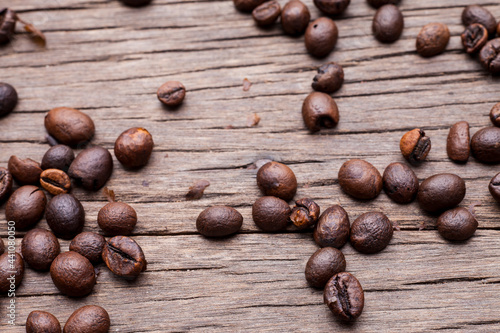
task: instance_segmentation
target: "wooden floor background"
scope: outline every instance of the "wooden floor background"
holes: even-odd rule
[[[49,42],[43,50],[22,33],[0,51],[0,80],[15,85],[21,99],[14,113],[0,120],[0,166],[6,166],[11,154],[40,160],[48,147],[45,141],[44,114],[53,107],[66,106],[83,110],[95,120],[97,134],[92,142],[112,150],[116,137],[127,128],[140,125],[151,131],[156,145],[149,165],[139,172],[126,171],[117,161],[108,187],[115,191],[119,200],[129,203],[138,211],[139,220],[133,236],[143,248],[149,262],[148,270],[133,283],[118,279],[101,264],[96,287],[89,297],[74,300],[60,294],[47,274],[28,269],[17,294],[17,327],[7,326],[5,316],[6,297],[0,299],[0,332],[23,332],[27,315],[34,310],[51,311],[63,324],[75,309],[86,304],[99,304],[111,314],[112,332],[494,332],[500,331],[500,208],[489,195],[487,184],[500,168],[477,163],[472,158],[465,166],[452,163],[446,156],[446,138],[450,125],[461,120],[469,121],[472,133],[489,124],[488,112],[500,99],[500,82],[483,71],[478,63],[462,51],[459,35],[463,29],[460,18],[463,7],[471,2],[484,4],[499,19],[500,3],[493,1],[445,0],[401,1],[406,26],[401,39],[392,45],[379,44],[370,33],[374,10],[363,0],[353,0],[344,16],[335,20],[341,33],[336,49],[326,60],[315,60],[306,54],[303,39],[284,36],[279,26],[266,30],[256,28],[250,16],[235,11],[231,0],[154,0],[150,6],[138,9],[128,8],[113,0],[14,0],[8,4],[45,33]],[[344,247],[348,271],[357,276],[365,290],[366,308],[357,322],[351,325],[339,324],[323,304],[321,291],[308,288],[303,271],[309,256],[317,249],[310,232],[287,231],[275,234],[260,233],[251,219],[251,205],[260,195],[256,184],[254,162],[264,159],[279,160],[294,169],[299,185],[297,196],[315,198],[323,210],[334,204],[342,204],[352,220],[366,211],[382,211],[400,226],[387,250],[371,256],[356,253],[349,244]],[[399,139],[407,130],[422,127],[433,141],[428,161],[415,170],[420,180],[440,172],[453,172],[464,178],[468,189],[462,207],[480,201],[477,211],[479,230],[466,244],[451,244],[438,236],[434,217],[423,213],[416,203],[405,206],[394,204],[383,193],[375,201],[359,202],[344,195],[337,184],[337,171],[345,160],[357,157],[371,162],[382,172],[389,163],[403,160],[399,151]],[[300,105],[309,92],[316,67],[327,61],[337,61],[344,67],[346,82],[334,96],[341,112],[339,127],[312,135],[304,129]],[[205,239],[196,233],[195,219],[204,208],[217,204],[234,206],[245,216],[241,234],[219,241]],[[423,24],[439,21],[448,25],[452,36],[446,53],[427,60],[415,53],[415,38]],[[182,80],[188,91],[185,103],[176,111],[165,110],[155,97],[156,89],[167,80]],[[96,215],[106,201],[101,192],[92,193],[77,189],[72,192],[82,201],[87,215],[85,230],[97,231]],[[191,183],[206,178],[211,184],[201,201],[183,201]],[[0,208],[0,236],[6,239],[5,203]],[[256,112],[262,119],[257,127],[247,128],[247,117]],[[306,0],[313,20],[321,15],[310,0]],[[244,77],[253,82],[250,91],[242,91]],[[69,242],[60,241],[65,251]],[[48,228],[44,220],[37,226]]]

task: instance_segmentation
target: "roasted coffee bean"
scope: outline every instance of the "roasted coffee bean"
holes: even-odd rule
[[[71,242],[69,246],[69,250],[76,252],[87,258],[92,264],[96,264],[102,262],[102,252],[105,245],[106,241],[104,237],[96,233],[92,232],[82,232],[75,237]]]
[[[154,144],[151,134],[146,129],[142,128],[134,127],[123,132],[118,138],[115,143],[114,150],[115,155],[120,162],[127,168],[138,168],[146,165],[148,162],[152,152]]]
[[[17,104],[18,100],[18,96],[16,90],[9,84],[0,82],[0,117],[4,116],[12,112]],[[0,40],[1,38],[1,32],[0,34]]]
[[[447,211],[440,215],[437,221],[437,227],[438,231],[443,238],[453,241],[463,241],[469,239],[475,232],[478,226],[478,222],[472,213],[468,210],[462,207],[458,207]]]
[[[453,125],[450,129],[447,139],[447,153],[449,158],[454,161],[459,162],[467,162],[470,154],[470,142],[469,125],[467,121],[462,121]]]
[[[76,310],[68,319],[64,327],[64,333],[105,333],[109,332],[110,326],[110,318],[108,312],[103,308],[99,306],[95,305],[86,305]]]
[[[52,262],[60,253],[60,246],[59,242],[53,233],[47,230],[39,228],[35,228],[27,232],[23,238],[21,248],[22,254],[24,259],[29,266],[35,270],[44,271],[49,270]]]
[[[310,258],[307,263],[305,270],[305,276],[308,283],[313,287],[322,289],[331,277],[338,273],[345,271],[346,265],[345,257],[341,251],[335,248],[330,247],[326,247],[316,251]]]
[[[347,212],[339,205],[333,205],[327,209],[322,213],[314,230],[313,235],[315,242],[321,247],[328,247],[341,248],[348,241],[350,230],[350,224]]]
[[[64,239],[71,239],[82,231],[85,221],[85,212],[83,206],[77,198],[70,194],[60,194],[51,199],[47,206],[46,215],[46,219],[49,226],[55,234],[57,236]]]
[[[350,0],[314,0],[314,3],[317,8],[324,13],[328,15],[340,15],[346,10],[350,3]]]
[[[354,198],[364,200],[370,200],[376,198],[382,189],[382,177],[377,169],[371,164],[363,160],[357,159],[352,159],[345,162],[341,167],[338,174],[338,178],[339,184],[343,191]]]
[[[239,231],[243,222],[243,217],[238,211],[231,207],[225,206],[213,206],[206,209],[200,213],[196,221],[196,227],[199,233],[207,237],[224,237],[235,233]]]
[[[405,159],[409,161],[412,165],[416,165],[425,160],[431,149],[431,142],[430,138],[426,136],[424,131],[419,129],[414,129],[404,134],[400,141],[400,149],[402,154]]]
[[[233,0],[234,5],[239,11],[246,12],[251,12],[260,5],[266,1],[267,0]]]
[[[487,43],[488,39],[488,33],[486,29],[483,25],[476,23],[469,25],[461,35],[462,43],[466,52],[470,54],[476,53],[480,51],[485,44]]]
[[[404,19],[402,14],[400,10],[395,6],[391,4],[382,6],[378,9],[373,19],[372,28],[375,38],[381,42],[388,43],[394,42],[399,39],[403,31],[404,27]]]
[[[40,177],[42,170],[39,163],[29,158],[25,159],[21,159],[16,156],[11,156],[8,162],[8,168],[14,179],[21,185],[35,185],[39,183]]]
[[[60,333],[62,332],[60,323],[56,317],[49,312],[41,311],[32,311],[27,318],[26,323],[26,333]]]
[[[367,0],[368,3],[372,6],[376,8],[378,8],[385,5],[389,4],[393,4],[394,5],[399,3],[401,1],[399,0]]]
[[[326,285],[324,291],[324,301],[334,315],[339,319],[345,321],[350,321],[354,320],[360,316],[363,310],[364,304],[364,292],[360,283],[352,274],[346,272],[342,272],[333,276]]]
[[[297,181],[294,173],[289,167],[281,163],[272,161],[265,164],[261,167],[257,173],[257,184],[264,195],[277,197],[286,201],[292,200],[297,190]]]
[[[499,203],[500,203],[500,173],[498,173],[492,178],[489,184],[489,190],[493,198]]]
[[[58,169],[67,172],[69,168],[75,157],[73,150],[69,146],[63,145],[55,145],[48,150],[42,158],[41,167],[43,170],[50,169]]]
[[[338,30],[336,25],[334,21],[330,19],[325,17],[321,17],[309,24],[307,29],[305,33],[305,45],[308,52],[313,56],[318,58],[322,58],[327,56],[334,48],[337,42],[338,36]]]
[[[78,155],[72,163],[68,171],[68,175],[75,180],[76,184],[79,185],[88,190],[98,190],[105,184],[111,175],[113,170],[113,161],[111,155],[108,150],[101,147],[96,146],[94,147],[88,148],[79,153]]]
[[[421,208],[431,213],[438,213],[452,208],[458,205],[464,199],[466,192],[466,188],[464,180],[455,174],[444,173],[432,176],[424,180],[420,185],[417,198]]]
[[[142,272],[146,270],[147,266],[147,262],[141,247],[131,238],[124,236],[115,236],[108,241],[105,245],[102,253],[102,257],[108,268],[116,275],[129,279],[134,279]]]
[[[339,121],[339,113],[337,105],[333,99],[327,94],[320,92],[312,92],[305,99],[302,106],[302,114],[305,125],[312,133],[319,131],[322,127],[327,128],[332,128],[336,126]]]
[[[50,268],[50,275],[56,287],[65,295],[72,297],[82,297],[88,295],[93,289],[96,282],[96,278],[94,268],[88,259],[78,253],[71,251],[70,251],[59,254],[53,261]]]
[[[290,219],[295,226],[299,229],[305,229],[314,226],[318,220],[320,213],[320,207],[312,200],[308,198],[304,198],[296,201],[296,205],[292,210],[290,217]]]
[[[412,202],[416,197],[419,187],[419,182],[417,176],[411,168],[405,164],[401,163],[391,163],[385,168],[383,175],[383,189],[390,199],[397,203],[404,204]]]
[[[0,168],[0,203],[9,197],[12,189],[13,182],[13,178],[11,174],[8,169],[1,167]]]
[[[42,187],[52,195],[57,195],[67,193],[71,190],[71,181],[68,175],[64,171],[57,169],[48,169],[43,171],[40,177],[40,183]]]
[[[495,35],[497,23],[495,18],[490,11],[483,7],[478,5],[471,5],[466,7],[465,7],[462,13],[462,21],[465,26],[468,26],[474,23],[480,24],[486,28],[490,37],[492,37]]]
[[[500,37],[495,39],[491,40],[485,44],[485,45],[481,50],[479,54],[479,59],[483,67],[491,73],[495,74],[500,73]]]
[[[284,6],[281,15],[281,21],[282,27],[285,33],[291,35],[299,35],[303,33],[306,29],[309,23],[310,19],[310,12],[305,4],[298,0],[291,0]]]
[[[7,44],[11,40],[15,30],[15,26],[17,21],[17,17],[16,13],[12,10],[8,8],[0,9],[0,44]]]
[[[498,103],[494,105],[490,112],[490,119],[494,126],[495,125],[496,127],[500,127],[500,103]],[[1,194],[0,196],[1,198]]]
[[[49,111],[45,117],[45,125],[47,132],[59,142],[71,146],[75,146],[89,141],[94,136],[95,128],[93,121],[88,115],[76,109],[64,107],[58,107],[60,108],[55,108]]]
[[[270,196],[265,196],[256,200],[252,207],[252,214],[253,220],[258,227],[264,231],[271,232],[279,231],[286,228],[291,214],[291,210],[287,202],[276,197]]]
[[[0,255],[4,253],[5,249],[5,245],[3,240],[0,238]]]
[[[272,1],[267,1],[255,8],[252,12],[252,16],[257,25],[262,26],[268,26],[276,22],[281,13],[281,7],[279,3],[274,0],[270,0]]]
[[[500,21],[497,25],[496,30],[496,34],[500,36]]]
[[[500,163],[500,128],[496,127],[487,127],[482,129],[481,129],[474,134],[471,140],[471,151],[473,156],[479,161],[485,163]]]
[[[170,107],[174,107],[180,105],[184,99],[186,94],[186,90],[184,86],[181,82],[175,81],[169,81],[160,86],[157,92],[157,96],[160,101],[164,104]]]
[[[447,26],[441,23],[431,23],[424,26],[419,33],[417,37],[416,43],[416,47],[417,53],[424,57],[431,57],[439,54],[443,52],[448,44],[450,38],[450,34],[449,30]]]
[[[317,91],[327,93],[332,93],[340,89],[344,81],[344,74],[342,66],[339,65],[333,62],[330,62],[319,67],[317,72],[319,73],[313,78],[312,88]]]
[[[350,241],[352,246],[361,253],[370,254],[379,252],[386,248],[393,236],[393,226],[391,222],[384,213],[377,212],[369,212],[361,215],[352,224],[350,232]]]
[[[24,274],[24,263],[23,259],[19,253],[9,254],[9,252],[4,252],[0,257],[0,294],[4,294],[10,291],[14,291],[19,286],[22,281]],[[14,276],[14,278],[11,277]]]
[[[45,210],[47,200],[43,191],[38,187],[30,185],[26,185],[16,190],[10,197],[7,203],[5,211],[6,219],[8,221],[12,221],[16,222],[16,229],[21,230],[29,229],[41,219]]]
[[[99,210],[97,221],[100,228],[106,233],[113,236],[120,235],[129,235],[133,230],[137,222],[137,215],[135,210],[128,204],[121,202],[110,202]]]
[[[126,5],[133,7],[138,7],[147,5],[151,3],[153,1],[151,0],[119,0]]]

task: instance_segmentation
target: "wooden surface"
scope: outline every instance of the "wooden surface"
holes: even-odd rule
[[[132,9],[110,0],[17,0],[8,3],[27,20],[46,33],[49,45],[43,50],[20,33],[10,45],[0,48],[0,80],[15,85],[21,99],[14,113],[0,120],[0,165],[5,167],[11,154],[40,160],[47,148],[43,116],[52,107],[70,106],[88,113],[96,122],[96,136],[92,143],[112,150],[116,137],[127,128],[140,125],[151,131],[156,145],[149,165],[139,172],[125,171],[117,161],[108,187],[138,211],[139,221],[133,236],[142,246],[149,262],[148,270],[133,283],[114,277],[103,264],[99,268],[98,282],[90,297],[73,300],[60,294],[47,274],[28,269],[17,294],[17,327],[6,327],[5,312],[6,298],[0,299],[1,332],[23,332],[27,315],[33,310],[50,310],[63,324],[72,312],[83,304],[97,304],[107,308],[112,320],[112,332],[434,332],[496,332],[500,330],[500,226],[498,218],[500,209],[487,192],[488,181],[500,168],[471,161],[460,166],[447,159],[445,145],[449,126],[464,119],[470,123],[472,133],[489,124],[488,112],[500,97],[499,79],[490,77],[460,47],[461,11],[471,0],[401,1],[406,26],[401,40],[391,45],[380,44],[371,36],[371,21],[375,11],[362,0],[353,0],[344,17],[336,19],[341,35],[334,53],[324,60],[314,60],[306,54],[303,39],[284,36],[279,25],[266,31],[256,28],[250,16],[236,12],[230,0],[155,0],[148,8]],[[362,315],[354,325],[340,325],[322,303],[322,292],[307,287],[303,272],[307,259],[317,249],[310,232],[298,232],[292,228],[277,234],[260,233],[251,220],[251,205],[259,196],[252,164],[264,158],[287,163],[295,172],[300,186],[296,198],[307,196],[317,200],[323,210],[333,204],[342,204],[353,220],[365,211],[382,211],[400,226],[387,250],[371,256],[357,254],[349,244],[344,247],[348,271],[357,276],[365,290],[366,306]],[[383,194],[371,202],[358,202],[342,194],[336,179],[339,166],[348,159],[358,157],[373,163],[381,172],[391,162],[402,161],[398,140],[407,130],[422,127],[432,139],[432,149],[427,162],[415,169],[420,180],[439,172],[453,172],[465,178],[468,191],[462,206],[477,202],[479,228],[474,237],[464,244],[451,244],[436,234],[434,217],[423,213],[416,203],[405,206],[394,204]],[[336,61],[344,66],[346,83],[334,96],[340,108],[340,122],[337,128],[311,135],[305,130],[300,112],[303,99],[308,95],[316,67],[326,61]],[[195,219],[202,210],[214,204],[232,205],[244,215],[243,232],[227,240],[208,240],[196,234]],[[437,21],[447,23],[453,36],[445,54],[427,60],[415,53],[415,38],[423,24]],[[163,108],[155,96],[156,89],[167,80],[181,80],[188,90],[184,105],[174,112]],[[81,199],[87,213],[85,230],[97,231],[96,215],[106,201],[101,192],[92,193],[77,189],[72,192]],[[184,202],[184,197],[193,181],[206,178],[211,184],[200,201]],[[6,238],[5,203],[0,207],[0,237]],[[247,117],[255,112],[262,118],[258,127],[246,128]],[[500,19],[500,4],[476,1],[483,4]],[[244,77],[254,83],[248,92],[242,90]],[[318,10],[307,0],[313,19],[320,16]],[[60,241],[65,251],[69,242]],[[37,226],[48,228],[44,220]]]

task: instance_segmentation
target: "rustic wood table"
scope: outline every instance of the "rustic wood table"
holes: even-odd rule
[[[149,262],[148,270],[132,283],[114,276],[104,265],[100,265],[97,285],[89,296],[78,300],[61,295],[47,274],[28,269],[16,295],[17,327],[7,326],[5,316],[8,297],[0,298],[1,332],[23,332],[27,315],[34,310],[49,310],[64,324],[73,310],[88,303],[104,306],[112,318],[112,332],[432,332],[496,332],[500,330],[500,239],[499,207],[490,196],[486,185],[500,167],[480,164],[472,158],[466,165],[453,164],[446,156],[446,139],[450,125],[463,119],[471,124],[471,133],[491,124],[487,113],[500,99],[500,81],[484,72],[476,61],[461,50],[461,9],[473,0],[401,1],[406,26],[401,40],[388,46],[375,41],[370,31],[374,10],[363,0],[353,0],[344,16],[335,20],[341,33],[336,49],[327,59],[316,60],[306,54],[302,36],[294,39],[283,34],[279,24],[268,30],[258,29],[250,16],[235,11],[231,0],[154,0],[150,6],[133,10],[113,0],[16,0],[7,4],[44,32],[49,40],[45,49],[31,42],[26,34],[17,34],[16,40],[0,49],[1,80],[15,86],[21,99],[14,113],[0,120],[0,165],[5,167],[11,154],[40,161],[47,147],[43,117],[50,108],[67,105],[88,113],[96,123],[96,135],[92,142],[111,150],[120,132],[137,125],[149,129],[156,144],[150,163],[139,172],[127,171],[115,160],[115,169],[107,186],[116,192],[118,200],[131,204],[138,211],[139,221],[132,237],[142,246]],[[339,324],[323,303],[322,291],[309,288],[304,277],[305,262],[317,248],[310,232],[299,232],[293,228],[272,235],[258,230],[251,219],[251,205],[259,196],[254,163],[267,158],[288,164],[298,177],[299,189],[296,198],[312,197],[324,208],[339,203],[347,210],[352,221],[365,211],[382,211],[400,226],[389,246],[378,255],[360,255],[349,244],[344,247],[348,271],[357,276],[365,290],[366,305],[362,316],[352,325]],[[465,179],[468,191],[461,207],[477,202],[478,231],[467,243],[455,244],[443,240],[435,230],[436,217],[423,213],[416,204],[396,205],[383,193],[374,201],[359,202],[344,195],[337,184],[337,172],[342,163],[351,158],[367,159],[382,172],[389,163],[403,160],[398,141],[407,130],[422,127],[433,142],[428,161],[415,169],[420,181],[436,173],[453,172]],[[341,113],[339,126],[311,136],[304,126],[300,111],[318,65],[333,60],[344,66],[346,82],[334,96]],[[201,210],[215,204],[235,206],[244,216],[242,232],[228,239],[212,240],[199,236],[194,223]],[[437,21],[447,24],[453,36],[444,54],[427,60],[415,53],[415,38],[423,24]],[[167,80],[182,80],[188,91],[184,104],[176,111],[166,110],[156,98],[156,89]],[[99,231],[95,217],[106,201],[102,192],[72,191],[83,203],[86,213],[85,231]],[[203,178],[211,183],[200,201],[185,201],[184,197],[192,183]],[[1,237],[6,239],[5,203],[0,208]],[[257,127],[247,127],[247,117],[255,112],[262,118]],[[483,1],[486,7],[500,19],[500,4]],[[313,19],[321,15],[310,0],[306,0]],[[242,91],[244,77],[253,82],[250,91]],[[48,229],[45,219],[37,225]],[[17,232],[18,244],[25,233]],[[70,243],[61,240],[63,251]]]

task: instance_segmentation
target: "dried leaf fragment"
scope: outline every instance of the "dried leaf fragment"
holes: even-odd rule
[[[258,125],[261,119],[260,117],[257,113],[253,113],[247,117],[247,127],[254,127]]]
[[[243,91],[249,91],[252,85],[252,83],[246,78],[244,78],[243,83]]]
[[[209,186],[210,186],[210,182],[206,180],[197,180],[199,181],[195,181],[193,185],[189,188],[189,192],[186,195],[186,200],[196,200],[200,199],[203,195],[204,194],[204,190]]]
[[[105,197],[106,197],[109,202],[115,202],[115,195],[114,191],[109,189],[106,187],[103,188],[103,193]]]

